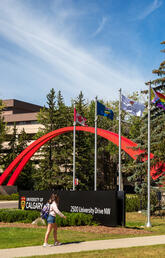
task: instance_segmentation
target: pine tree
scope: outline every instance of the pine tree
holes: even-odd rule
[[[40,160],[37,171],[38,172],[33,175],[34,184],[34,188],[37,190],[41,190],[51,188],[53,183],[52,178],[54,175],[54,169],[55,165],[53,161],[54,140],[53,139],[47,142],[39,151],[40,159]],[[41,110],[40,111],[38,115],[38,122],[44,126],[35,137],[39,138],[38,137],[48,133],[56,129],[56,97],[54,89],[52,88],[47,96],[46,95],[47,101],[47,106],[49,107],[45,107]]]
[[[116,190],[117,188],[118,158],[118,147],[114,145],[114,144],[103,138],[98,136],[97,139],[98,159],[98,185],[97,189],[102,190]],[[99,100],[101,103],[113,110],[115,116],[113,121],[107,118],[102,116],[98,116],[97,125],[98,123],[98,128],[101,128],[110,131],[114,132],[116,127],[117,120],[116,119],[116,115],[117,113],[115,109],[114,110],[116,104],[110,102],[110,103],[106,102],[105,104],[103,100]]]
[[[72,180],[70,170],[71,172],[71,166],[72,162],[71,157],[71,152],[72,144],[71,136],[67,135],[60,135],[54,138],[44,145],[40,151],[41,160],[40,161],[38,170],[34,177],[35,185],[35,190],[42,189],[46,189],[50,188],[61,189],[71,188]],[[71,117],[71,109],[65,106],[62,95],[60,91],[58,92],[57,97],[53,88],[47,96],[47,107],[40,111],[38,118],[39,121],[44,127],[37,136],[37,137],[60,128],[70,125]]]
[[[8,142],[8,146],[6,150],[5,151],[4,160],[3,158],[4,168],[7,168],[12,161],[16,158],[18,154],[17,149],[17,133],[16,124],[14,124],[12,134],[8,135],[9,140]],[[5,180],[4,184],[6,184],[8,181],[10,176]]]
[[[34,161],[31,160],[30,159],[24,168],[21,172],[21,173],[16,182],[16,184],[19,190],[21,189],[24,190],[32,190],[33,188],[33,183],[32,174],[34,173],[35,169],[34,165]],[[22,152],[23,150],[27,148],[29,142],[29,138],[24,129],[23,127],[23,129],[18,136],[17,147],[17,152],[18,154]]]
[[[54,149],[54,153],[53,158],[56,164],[56,169],[57,179],[59,180],[54,180],[55,182],[54,188],[68,189],[72,188],[72,154],[71,152],[73,140],[70,133],[68,134],[62,134],[55,138],[54,143],[55,141]],[[57,104],[56,119],[57,129],[69,126],[72,126],[73,121],[73,117],[71,108],[67,107],[64,102],[63,96],[62,95],[60,90],[57,94]]]
[[[152,148],[151,150],[154,155],[154,160],[152,161],[152,165],[154,165],[158,162],[162,162],[161,163],[165,161],[165,130],[164,132],[165,124],[165,110],[156,106],[153,104],[151,111],[151,116],[152,128],[153,128],[151,141],[152,145],[151,144]],[[165,61],[162,61],[158,69],[154,69],[152,72],[158,76],[158,78],[152,81],[151,84],[153,89],[165,95]],[[165,182],[165,171],[162,175],[162,167],[160,167],[159,171],[156,173],[161,176],[158,180],[157,184],[163,185],[161,184]],[[160,52],[165,53],[165,49],[164,49]],[[165,40],[161,44],[165,45]]]
[[[76,131],[76,155],[75,159],[76,167],[76,173],[75,177],[78,178],[79,183],[76,187],[77,191],[79,189],[84,190],[91,189],[91,186],[93,189],[93,180],[94,168],[93,170],[94,165],[92,164],[91,163],[91,158],[90,160],[91,154],[91,146],[89,146],[89,142],[90,142],[88,133],[79,131]],[[86,118],[87,110],[87,104],[85,100],[82,92],[80,92],[80,93],[75,101],[76,109],[77,112],[82,116]]]
[[[5,142],[6,130],[6,124],[4,122],[3,115],[2,117],[2,112],[4,108],[3,103],[2,105],[2,100],[0,100],[0,166],[3,170],[4,168],[4,157],[3,144],[4,140]]]
[[[138,144],[138,148],[145,150],[143,154],[139,155],[138,159],[133,163],[132,167],[128,167],[130,172],[132,169],[132,176],[130,177],[130,181],[135,183],[135,191],[139,193],[146,194],[147,184],[147,173],[148,163],[146,159],[147,155],[148,155],[147,151],[148,147],[148,114],[146,110],[146,114],[143,117],[140,130],[140,134],[136,141]],[[151,104],[151,121],[150,125],[151,129],[151,151],[154,155],[154,159],[151,159],[151,167],[157,163],[157,162],[161,162],[165,160],[165,135],[164,131],[165,125],[165,114],[164,110],[157,107],[153,104]],[[160,92],[164,94],[165,90],[165,76],[164,78],[165,70],[165,61],[163,61],[157,70],[151,71],[160,78],[154,80],[150,82],[154,90],[158,90]],[[151,179],[151,186],[155,186],[155,181]],[[141,93],[148,93],[148,91],[146,90]],[[161,168],[158,173],[162,173]],[[163,45],[165,42],[162,42]]]
[[[8,144],[9,149],[8,150],[5,161],[6,167],[8,167],[8,166],[16,157],[18,153],[17,146],[17,130],[16,125],[14,122],[13,130],[12,134],[10,136],[10,140]]]
[[[0,151],[2,148],[2,144],[5,139],[4,140],[5,132],[5,125],[4,120],[2,116],[2,112],[4,107],[2,103],[2,100],[0,100]]]

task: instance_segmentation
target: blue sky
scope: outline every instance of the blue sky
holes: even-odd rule
[[[97,95],[99,99],[110,100],[116,100],[118,97],[118,91],[121,87],[123,94],[127,95],[146,88],[145,82],[153,79],[152,70],[159,67],[160,62],[164,60],[164,56],[160,51],[162,48],[160,42],[165,40],[165,1],[161,0],[68,0],[0,0],[0,99],[17,99],[41,105],[46,104],[46,96],[52,87],[57,91],[61,90],[63,96],[66,104],[70,104],[71,99],[77,97],[80,91],[84,92],[84,97],[90,101]]]

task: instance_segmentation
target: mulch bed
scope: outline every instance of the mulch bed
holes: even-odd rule
[[[152,232],[147,231],[142,228],[143,229],[137,229],[122,227],[116,227],[98,226],[72,226],[68,227],[60,227],[59,229],[65,230],[69,230],[83,232],[87,232],[105,234],[123,234],[121,235],[127,234],[142,235],[146,234],[150,234]],[[18,223],[6,223],[0,222],[0,228],[3,227],[11,227],[30,228],[47,228],[44,226],[39,226],[30,224]]]

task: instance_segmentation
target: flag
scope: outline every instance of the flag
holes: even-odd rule
[[[156,91],[152,88],[151,89],[151,99],[152,103],[156,104],[156,106],[164,109],[165,111],[165,96],[162,94]]]
[[[97,115],[105,116],[110,119],[113,120],[113,118],[114,114],[112,110],[104,106],[104,105],[97,101]]]
[[[74,122],[81,124],[83,126],[87,126],[86,123],[87,119],[83,117],[78,113],[77,112],[75,108],[74,109]]]
[[[145,107],[144,105],[138,102],[133,101],[127,98],[123,95],[121,97],[121,109],[133,115],[138,116],[142,116],[143,110],[144,112]]]

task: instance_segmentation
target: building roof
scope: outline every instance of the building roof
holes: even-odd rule
[[[26,102],[14,99],[8,99],[6,100],[2,100],[2,104],[3,103],[5,107],[4,112],[4,116],[9,114],[13,114],[28,113],[38,112],[44,107],[37,105]]]

